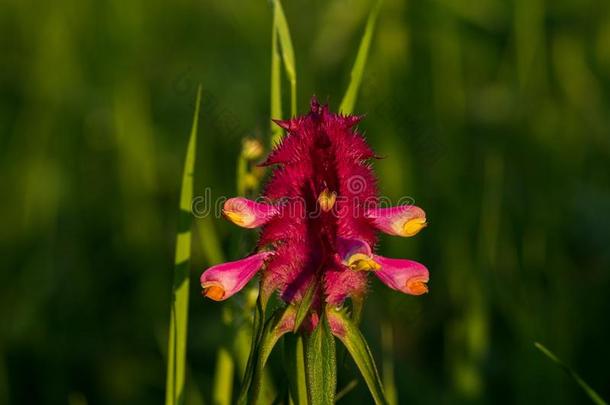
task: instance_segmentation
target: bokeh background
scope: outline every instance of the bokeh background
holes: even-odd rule
[[[394,375],[399,403],[587,403],[587,399],[573,381],[532,346],[538,340],[555,352],[608,400],[610,390],[610,3],[600,0],[384,0],[356,110],[367,115],[360,127],[382,159],[376,165],[383,194],[393,199],[408,195],[427,211],[430,226],[413,239],[382,238],[381,254],[425,262],[431,273],[430,294],[422,297],[403,296],[373,281],[362,327],[386,379]],[[0,174],[2,194],[0,216],[0,404],[152,404],[164,401],[166,343],[180,179],[198,82],[203,86],[195,190],[200,195],[209,187],[214,198],[235,194],[236,161],[244,135],[269,140],[271,8],[267,1],[176,0],[38,1],[4,0],[0,4]],[[299,112],[305,112],[312,93],[338,108],[372,2],[363,0],[285,0],[284,4],[296,53]],[[246,293],[232,303],[219,304],[201,298],[197,280],[202,268],[220,259],[216,246],[225,258],[236,259],[247,251],[255,234],[239,230],[220,219],[196,220],[193,258],[187,404],[211,403],[212,380],[218,348],[232,339],[235,326],[226,314],[247,304]],[[341,403],[368,403],[368,395],[362,381]],[[349,361],[340,367],[340,386],[358,373]],[[270,369],[281,386],[281,356],[274,356]]]

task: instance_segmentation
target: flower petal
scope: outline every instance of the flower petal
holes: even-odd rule
[[[241,197],[236,197],[226,201],[223,208],[223,213],[227,219],[239,226],[246,228],[255,228],[264,224],[277,214],[278,212],[277,208],[271,205],[257,202]]]
[[[372,251],[369,245],[365,241],[358,239],[349,239],[338,237],[337,240],[337,248],[342,264],[355,271],[375,271],[381,267],[373,258]]]
[[[404,259],[394,259],[373,255],[373,259],[380,264],[381,269],[375,272],[375,275],[385,284],[391,288],[411,295],[421,295],[428,292],[428,288],[426,284],[429,279],[429,272],[425,266],[417,262]]]
[[[261,252],[241,260],[219,264],[211,267],[204,272],[200,278],[200,282],[203,289],[203,295],[215,301],[221,301],[230,297],[242,289],[253,277],[262,266],[264,261],[273,252]]]
[[[412,205],[404,205],[396,207],[368,209],[365,214],[368,218],[372,219],[375,226],[380,230],[391,235],[408,237],[413,236],[426,226],[426,216],[424,211],[419,207]]]

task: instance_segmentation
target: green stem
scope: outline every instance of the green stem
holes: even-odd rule
[[[296,401],[297,405],[307,405],[308,401],[305,368],[304,348],[302,335],[297,335],[295,345],[294,359],[295,363],[296,379],[297,396]]]

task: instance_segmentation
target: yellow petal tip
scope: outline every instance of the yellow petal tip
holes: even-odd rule
[[[226,218],[235,224],[242,227],[247,226],[247,215],[244,214],[240,212],[225,210],[223,210],[223,214],[224,214]]]
[[[356,271],[376,271],[381,268],[380,264],[376,262],[369,256],[365,254],[361,253],[357,253],[348,258],[347,264],[350,269]]]
[[[202,295],[215,301],[220,301],[223,299],[225,292],[223,287],[217,284],[209,284],[205,285],[202,285],[203,288]]]
[[[426,218],[425,217],[421,218],[417,218],[411,219],[405,222],[403,226],[403,232],[404,236],[413,236],[417,234],[420,230],[427,226]]]
[[[409,293],[413,295],[422,295],[428,293],[429,289],[428,291],[427,281],[419,280],[415,279],[417,280],[408,280],[406,284],[406,287]]]

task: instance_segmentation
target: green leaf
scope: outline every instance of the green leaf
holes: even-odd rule
[[[535,341],[534,346],[539,350],[546,356],[554,362],[562,369],[582,388],[584,392],[588,395],[592,402],[598,405],[607,405],[607,402],[600,397],[580,376],[562,361],[553,353],[543,345]]]
[[[266,323],[259,343],[255,353],[256,357],[253,375],[248,396],[248,404],[256,404],[260,403],[259,395],[262,383],[263,373],[265,365],[275,345],[280,337],[292,329],[286,326],[291,323],[289,319],[295,317],[295,310],[293,306],[286,306],[288,307],[277,309]]]
[[[314,294],[316,290],[316,283],[311,283],[310,287],[307,290],[301,302],[300,302],[296,313],[294,329],[292,330],[296,333],[300,327],[303,321],[309,312],[313,301]]]
[[[310,337],[306,338],[306,355],[305,360],[307,381],[308,399],[311,404],[320,405],[333,405],[335,401],[335,396],[337,379],[336,372],[336,353],[334,337],[330,330],[327,318],[324,314]]]
[[[308,405],[306,378],[305,373],[303,338],[301,335],[289,334],[284,338],[284,343],[285,353],[284,353],[286,369],[288,377],[292,401],[297,405]]]
[[[187,149],[183,172],[179,210],[179,231],[176,238],[176,245],[174,275],[169,331],[168,348],[168,365],[166,379],[166,405],[183,404],[185,378],[188,313],[189,277],[189,266],[191,254],[191,227],[192,223],[191,206],[193,195],[193,177],[195,162],[196,141],[201,95],[201,85],[197,91],[196,104],[190,136]]]
[[[270,102],[271,119],[282,119],[281,89],[281,57],[278,48],[277,17],[277,8],[274,6],[273,16],[272,39],[271,64]],[[271,121],[271,147],[273,147],[279,143],[283,135],[283,129]]]
[[[280,0],[274,0],[274,25],[277,32],[286,74],[291,86],[291,112],[292,116],[295,116],[297,112],[296,97],[296,85],[297,81],[296,76],[296,69],[293,46],[288,25]]]
[[[386,399],[377,369],[373,357],[367,344],[363,336],[355,324],[348,318],[344,312],[338,310],[330,309],[326,311],[330,323],[333,324],[333,333],[344,344],[360,371],[376,404],[380,404],[387,405],[388,403]]]
[[[234,354],[237,367],[237,375],[243,378],[250,356],[253,351],[252,347],[253,341],[253,323],[254,317],[250,317],[250,322],[240,323],[234,335],[232,349]],[[269,370],[265,370],[262,383],[262,397],[271,400],[276,397],[276,391]],[[256,302],[253,309],[256,311]],[[250,305],[246,306],[251,309],[252,309]],[[244,308],[244,312],[248,309]],[[254,313],[249,311],[247,312]]]
[[[357,56],[351,71],[350,82],[347,89],[340,106],[339,111],[345,114],[352,114],[354,107],[366,64],[375,26],[381,3],[381,0],[377,0],[370,12],[363,37],[362,37]]]

